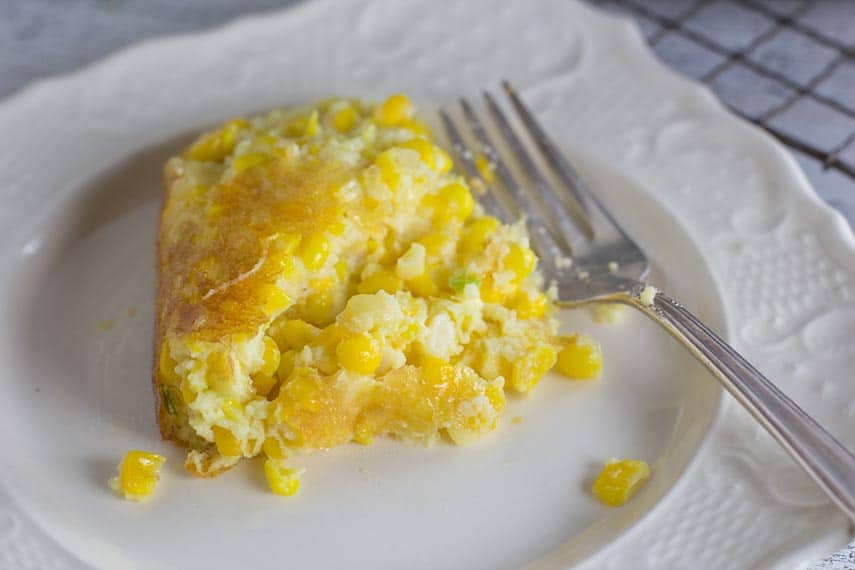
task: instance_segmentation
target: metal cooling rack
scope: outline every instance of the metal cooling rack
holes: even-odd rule
[[[844,212],[852,224],[855,220],[855,1],[836,0],[587,0],[593,5],[633,17],[639,24],[650,45],[664,61],[681,72],[710,86],[734,112],[769,132],[792,150],[821,195]]]

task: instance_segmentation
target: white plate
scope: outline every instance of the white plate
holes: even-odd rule
[[[254,463],[212,481],[193,481],[180,470],[180,452],[157,439],[149,387],[153,249],[161,162],[189,132],[230,115],[338,92],[375,94],[404,89],[421,99],[446,101],[509,73],[654,260],[657,281],[721,331],[725,322],[716,284],[721,284],[736,343],[850,445],[855,431],[855,387],[842,381],[855,356],[845,337],[855,328],[852,240],[842,221],[819,203],[792,162],[770,141],[724,113],[706,92],[677,79],[655,64],[633,27],[574,4],[471,1],[437,8],[434,2],[312,2],[283,13],[250,19],[210,33],[146,43],[72,76],[42,83],[0,106],[1,238],[7,246],[0,259],[0,365],[0,438],[4,451],[0,490],[0,561],[12,567],[191,567],[252,563],[254,568],[348,566],[429,567],[512,567],[537,560],[542,567],[563,567],[590,555],[591,567],[734,567],[773,562],[782,544],[798,547],[813,535],[842,541],[843,520],[741,411],[731,405],[695,470],[663,501],[696,453],[715,415],[720,390],[664,334],[635,314],[619,327],[596,327],[580,312],[567,322],[602,338],[608,359],[604,379],[593,385],[547,379],[531,399],[515,402],[505,418],[523,415],[522,425],[505,424],[494,436],[469,450],[440,445],[427,451],[386,441],[372,448],[349,447],[308,457],[303,495],[283,501],[266,493]],[[125,448],[163,449],[170,457],[157,498],[142,507],[116,500],[104,485]],[[600,461],[611,455],[641,457],[654,463],[654,479],[630,505],[617,511],[598,506],[586,491]],[[621,538],[654,505],[661,507]],[[101,332],[98,323],[110,319],[113,327]]]

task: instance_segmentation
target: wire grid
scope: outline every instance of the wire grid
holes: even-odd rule
[[[787,146],[820,162],[824,170],[835,170],[849,177],[850,183],[855,181],[855,85],[851,79],[842,87],[850,96],[837,97],[829,95],[823,87],[833,75],[855,69],[855,50],[843,41],[855,42],[855,29],[852,22],[843,22],[837,33],[831,33],[804,22],[820,2],[801,0],[692,0],[682,2],[673,0],[588,0],[594,5],[631,15],[638,19],[653,49],[676,36],[716,56],[719,61],[701,73],[694,73],[696,78],[711,86],[734,112],[769,132]],[[822,68],[806,81],[796,78],[790,73],[774,68],[775,59],[764,61],[756,55],[780,34],[787,34],[790,42],[804,42],[807,47],[826,56],[817,62]],[[745,93],[758,86],[749,84],[758,78],[764,82],[763,88],[775,92],[779,99],[762,110],[751,109],[740,101],[738,96],[723,96],[720,79],[726,74],[741,71]],[[786,115],[798,105],[807,105],[816,121],[812,129],[784,127]],[[713,13],[730,17],[728,24],[734,33],[728,34],[726,29],[712,30],[719,33],[705,33],[703,16]],[[821,144],[801,133],[818,130],[824,131]],[[744,20],[756,20],[754,28]],[[674,66],[685,72],[678,61]],[[845,19],[847,11],[840,16]]]

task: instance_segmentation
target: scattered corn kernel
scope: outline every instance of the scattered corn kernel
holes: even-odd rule
[[[299,349],[309,343],[319,334],[320,330],[316,327],[300,319],[289,319],[275,324],[271,328],[268,333],[283,352],[288,349]]]
[[[605,504],[611,506],[620,506],[627,502],[638,490],[644,481],[650,477],[650,469],[646,462],[638,460],[628,460],[609,460],[598,476],[592,488],[593,493]]]
[[[381,363],[382,357],[382,352],[378,342],[367,335],[363,334],[359,334],[343,340],[338,345],[336,352],[340,365],[347,370],[360,374],[367,375],[373,373]]]
[[[152,494],[159,479],[159,470],[165,462],[165,457],[161,455],[138,450],[133,450],[127,452],[118,467],[118,476],[110,479],[109,484],[114,491],[127,499],[137,501],[143,500]]]
[[[267,459],[264,464],[264,471],[270,490],[275,494],[283,496],[293,496],[299,491],[300,485],[300,470],[292,469],[285,467],[279,460]]]
[[[598,342],[586,335],[577,335],[566,337],[566,342],[558,355],[558,370],[566,376],[576,379],[591,379],[596,377],[600,374],[602,367],[602,350]]]

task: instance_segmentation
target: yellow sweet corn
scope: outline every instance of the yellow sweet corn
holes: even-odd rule
[[[283,321],[275,322],[268,331],[268,335],[272,337],[282,352],[288,349],[299,349],[309,343],[319,334],[320,330],[316,327],[300,319],[289,319]]]
[[[340,109],[333,114],[331,121],[334,128],[341,133],[347,133],[355,127],[359,119],[359,115],[356,110],[349,106]]]
[[[395,273],[388,269],[384,268],[377,271],[362,281],[357,288],[358,292],[362,294],[371,294],[383,290],[389,293],[394,293],[398,291],[402,288],[402,281]]]
[[[407,122],[413,114],[413,108],[410,100],[405,94],[396,94],[391,96],[382,104],[376,109],[374,118],[379,124],[387,126],[398,126]]]
[[[262,294],[264,298],[264,303],[263,309],[266,315],[274,315],[279,313],[290,306],[292,302],[289,296],[282,291],[278,286],[272,284],[262,289]]]
[[[284,381],[287,380],[294,368],[295,360],[295,352],[290,350],[281,353],[280,364],[277,372],[277,376],[280,381]]]
[[[439,256],[450,240],[448,236],[441,232],[430,232],[419,239],[418,243],[424,247],[427,256]]]
[[[620,506],[627,502],[650,476],[650,469],[646,462],[638,460],[626,460],[609,460],[598,476],[592,488],[593,493],[605,504],[611,506]]]
[[[272,375],[266,375],[257,373],[252,375],[251,380],[257,394],[265,397],[268,396],[277,382],[277,378]]]
[[[600,373],[602,368],[602,350],[598,342],[586,335],[580,335],[576,334],[562,339],[566,342],[558,355],[558,370],[566,376],[576,379],[589,379],[597,377]]]
[[[465,255],[471,255],[482,252],[489,239],[500,225],[500,221],[491,216],[485,216],[473,220],[466,228],[460,242],[461,252]]]
[[[494,169],[492,165],[485,155],[479,153],[475,158],[475,165],[482,179],[489,184],[493,183],[495,179]]]
[[[304,239],[300,245],[300,256],[307,269],[313,270],[318,269],[324,265],[330,253],[330,244],[328,238],[321,232],[317,232],[311,234]]]
[[[127,452],[118,467],[118,476],[109,480],[110,487],[117,493],[128,499],[138,501],[145,499],[152,494],[159,479],[159,470],[165,462],[165,457],[161,455],[139,450],[133,450]]]
[[[437,210],[435,215],[444,221],[452,219],[465,220],[471,215],[474,205],[474,200],[468,188],[462,184],[458,183],[451,183],[440,189],[437,196],[437,202],[436,206]]]
[[[399,168],[391,152],[387,150],[379,154],[375,160],[375,164],[379,169],[381,180],[384,182],[391,192],[396,192],[400,186],[401,182],[401,176]]]
[[[280,360],[280,351],[274,339],[268,336],[264,336],[263,339],[264,348],[263,355],[263,364],[259,371],[260,374],[267,376],[273,376],[279,368]]]
[[[175,370],[176,363],[170,356],[168,345],[164,342],[161,347],[159,357],[159,370],[164,380],[167,384],[172,384],[178,382],[180,378],[179,377]]]
[[[523,293],[519,293],[512,304],[512,308],[514,308],[519,318],[524,319],[540,318],[545,314],[546,310],[549,306],[549,301],[546,295],[542,293],[536,293],[531,296]]]
[[[267,457],[270,459],[279,460],[287,458],[287,452],[278,439],[271,437],[267,437],[262,445],[262,449]]]
[[[509,251],[503,260],[504,268],[515,274],[515,282],[518,284],[524,280],[534,270],[536,262],[536,258],[534,254],[530,249],[514,243],[510,245]]]
[[[417,138],[399,144],[398,147],[414,150],[418,153],[421,160],[431,169],[441,174],[449,172],[453,166],[453,162],[446,152],[425,139]]]
[[[234,400],[229,398],[224,401],[221,407],[223,412],[226,417],[232,420],[236,420],[243,415],[243,408],[240,403],[239,403]]]
[[[378,342],[365,334],[358,334],[343,340],[337,345],[336,354],[339,362],[342,368],[356,373],[365,375],[372,374],[380,364],[382,359],[382,351]]]
[[[215,131],[204,135],[193,144],[188,151],[189,157],[193,160],[207,162],[220,162],[232,152],[235,146],[238,133],[243,129],[248,128],[248,123],[243,118],[237,118],[226,123],[219,129]]]
[[[275,494],[283,496],[293,496],[299,491],[300,485],[300,471],[285,467],[279,460],[267,459],[264,464],[264,471],[270,490]]]
[[[220,454],[224,456],[238,456],[242,454],[241,442],[231,431],[223,427],[216,425],[212,427],[216,446]]]
[[[421,297],[429,297],[437,295],[439,290],[429,271],[425,271],[423,274],[413,279],[408,280],[407,283],[410,290],[414,295]]]
[[[249,153],[238,156],[234,160],[231,167],[234,174],[239,174],[258,165],[269,161],[270,157],[268,155],[259,153]]]
[[[556,353],[554,348],[549,345],[541,345],[533,350],[526,352],[519,360],[514,363],[510,383],[511,387],[520,392],[527,392],[534,388],[543,376],[547,372],[553,367],[556,361]]]

